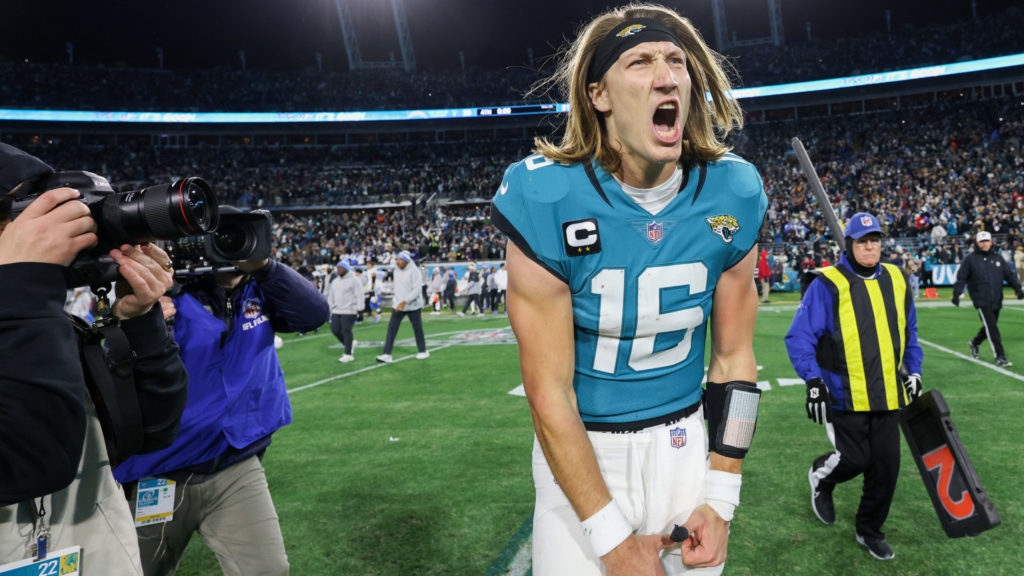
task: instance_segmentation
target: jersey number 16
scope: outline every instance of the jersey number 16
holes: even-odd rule
[[[662,289],[688,287],[691,294],[702,293],[707,287],[707,267],[699,262],[649,268],[640,274],[637,280],[637,308],[635,334],[629,356],[628,365],[635,371],[649,370],[671,366],[684,361],[691,351],[693,330],[704,323],[704,310],[697,306],[666,312],[661,311]],[[591,293],[600,296],[599,333],[593,368],[599,372],[615,373],[619,346],[622,336],[625,295],[625,269],[603,269],[591,279]],[[657,334],[686,330],[683,339],[672,347],[655,352],[654,348]]]

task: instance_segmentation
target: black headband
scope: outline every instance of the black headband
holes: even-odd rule
[[[600,43],[589,66],[587,79],[587,83],[598,82],[617,60],[622,53],[642,43],[663,41],[670,42],[681,48],[681,43],[672,31],[664,24],[657,20],[649,18],[635,18],[624,22],[617,26],[604,37]]]

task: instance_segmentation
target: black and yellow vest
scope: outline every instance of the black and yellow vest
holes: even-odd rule
[[[904,276],[899,268],[891,264],[882,264],[879,274],[874,279],[864,279],[842,265],[818,269],[811,272],[824,281],[833,296],[834,308],[834,332],[820,340],[817,349],[817,361],[819,366],[841,376],[846,398],[843,410],[856,412],[897,410],[909,404],[899,372],[907,340],[906,323],[911,303]]]

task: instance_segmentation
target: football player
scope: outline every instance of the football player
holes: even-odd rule
[[[518,340],[522,374],[536,431],[533,467],[536,491],[532,571],[539,576],[557,575],[721,573],[726,554],[730,520],[739,501],[742,461],[754,434],[759,396],[752,343],[758,299],[753,280],[757,254],[755,241],[767,207],[760,175],[750,163],[728,152],[723,135],[743,124],[739,104],[728,95],[730,85],[721,56],[710,50],[688,20],[662,6],[636,4],[604,12],[589,23],[564,55],[554,78],[571,104],[562,141],[536,140],[536,153],[509,167],[493,200],[492,221],[508,238],[508,313]],[[711,325],[711,351],[707,390],[702,388],[707,327]],[[685,526],[690,534],[679,546],[669,538],[675,524]]]

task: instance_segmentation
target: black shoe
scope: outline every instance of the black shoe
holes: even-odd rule
[[[1005,357],[998,357],[995,362],[997,366],[1004,367],[1008,367],[1013,365],[1012,362],[1008,361]]]
[[[811,501],[812,509],[819,520],[828,525],[834,524],[835,520],[835,512],[833,498],[831,492],[827,492],[818,489],[819,484],[819,480],[814,474],[814,465],[809,470],[808,476],[811,489]]]
[[[894,551],[884,538],[870,538],[857,534],[856,539],[858,543],[868,549],[869,553],[875,558],[879,560],[889,560],[894,558]]]
[[[970,354],[973,359],[979,359],[979,346],[972,341],[969,341],[968,346],[969,344]]]

